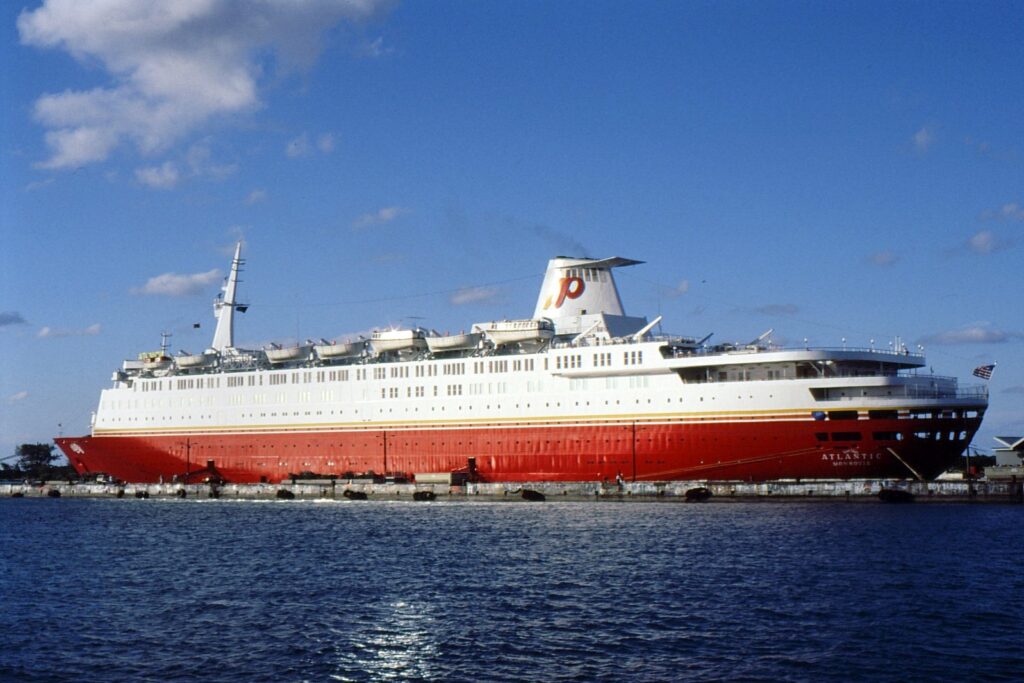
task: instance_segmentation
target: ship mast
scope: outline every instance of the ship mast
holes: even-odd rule
[[[245,307],[236,302],[236,292],[239,270],[244,261],[240,258],[241,242],[237,242],[229,276],[221,293],[214,302],[214,314],[217,319],[217,324],[211,348],[221,353],[226,349],[234,347],[233,336],[233,318],[236,308],[243,312]]]

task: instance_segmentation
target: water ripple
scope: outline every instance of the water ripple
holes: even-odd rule
[[[1024,582],[1018,560],[1024,508],[948,505],[900,507],[834,504],[631,505],[559,502],[542,505],[474,502],[404,503],[191,501],[3,500],[0,504],[0,627],[5,635],[0,680],[31,681],[247,681],[530,680],[573,681],[729,679],[755,681],[1017,679],[1024,662],[1019,642],[1024,615]]]

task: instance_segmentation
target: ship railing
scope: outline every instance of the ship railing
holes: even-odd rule
[[[689,340],[676,337],[663,337],[659,336],[651,338],[656,341],[681,344],[672,349],[672,357],[682,357],[694,355],[720,355],[726,353],[753,353],[799,351],[812,351],[832,353],[848,352],[872,354],[885,359],[899,358],[920,361],[924,361],[924,354],[906,351],[898,351],[868,347],[837,347],[825,346],[787,347],[768,344],[755,344],[751,345],[735,344],[722,344],[698,347],[692,346],[693,342]],[[690,345],[685,344],[689,341]]]
[[[886,386],[886,398],[929,399],[973,400],[988,399],[988,387],[975,385],[964,387],[952,386],[948,384],[934,386],[909,384],[903,385]],[[874,398],[870,395],[866,396],[855,395],[843,396],[829,395],[822,400],[841,402],[854,402]]]

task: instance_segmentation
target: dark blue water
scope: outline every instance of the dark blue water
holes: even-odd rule
[[[3,499],[0,507],[0,681],[89,681],[562,680],[1020,680],[1024,674],[1024,506],[973,505],[580,503],[413,503]]]

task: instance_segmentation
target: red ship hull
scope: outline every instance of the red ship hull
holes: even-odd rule
[[[410,477],[417,473],[465,472],[481,481],[589,481],[622,479],[638,481],[691,480],[736,480],[886,478],[933,478],[955,464],[981,423],[981,415],[971,418],[827,421],[754,418],[748,420],[618,421],[508,425],[455,425],[431,429],[406,427],[316,430],[98,436],[58,438],[56,442],[79,473],[103,472],[130,482],[197,481],[213,476],[235,483],[278,482],[304,472],[342,477],[370,473]]]

